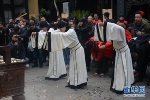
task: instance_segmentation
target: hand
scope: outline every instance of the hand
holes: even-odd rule
[[[136,32],[137,35],[141,35],[141,32],[139,31]]]
[[[101,45],[97,46],[100,48],[98,49],[105,49],[105,45],[103,45],[99,46]]]
[[[148,41],[148,42],[150,46],[150,41]]]
[[[18,42],[15,42],[14,45],[17,46],[18,46]]]
[[[54,24],[57,24],[59,22],[54,22]]]
[[[95,59],[95,61],[100,61],[97,59]]]
[[[36,35],[36,32],[32,32],[32,35]]]
[[[48,36],[48,32],[47,31],[46,36]]]
[[[104,25],[103,22],[99,22],[99,26],[103,26]]]

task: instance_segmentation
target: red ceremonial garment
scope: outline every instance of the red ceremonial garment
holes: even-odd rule
[[[93,24],[98,24],[99,22],[103,22],[99,19],[97,20],[93,20]]]
[[[99,42],[93,42],[93,47],[91,51],[91,52],[93,59],[101,60],[103,56],[110,58],[114,57],[113,56],[113,46],[111,41],[106,42],[105,45],[105,49],[99,49],[99,47],[97,46],[101,45],[99,46],[103,45],[103,42],[97,41]],[[91,38],[89,39],[93,41],[94,41],[94,37],[93,37]]]
[[[131,37],[132,39],[132,34],[127,30],[125,28],[125,33],[127,41],[130,41]]]
[[[121,23],[127,24],[129,23],[125,20],[122,22],[118,21],[117,24],[118,25]]]

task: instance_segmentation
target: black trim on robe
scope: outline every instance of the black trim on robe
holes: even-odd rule
[[[104,40],[104,44],[107,42],[106,37],[106,32],[107,22],[104,22],[103,31]]]
[[[99,41],[103,41],[102,40],[100,36],[99,29],[98,23],[96,26],[98,38],[99,38]]]
[[[51,52],[51,32],[48,32],[48,51]]]

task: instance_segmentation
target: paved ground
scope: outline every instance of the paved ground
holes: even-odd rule
[[[25,94],[26,100],[150,100],[150,87],[147,87],[146,85],[146,97],[142,98],[124,98],[123,95],[118,95],[114,93],[113,93],[109,90],[110,84],[110,79],[109,74],[103,78],[97,77],[93,77],[93,74],[95,69],[94,67],[90,73],[88,73],[89,82],[88,80],[88,86],[83,89],[76,90],[68,88],[65,88],[67,79],[67,77],[58,81],[49,81],[44,79],[47,72],[48,67],[43,67],[45,68],[29,68],[25,70]],[[135,85],[142,85],[142,86],[146,84],[147,79],[143,81],[145,82],[138,83]],[[0,100],[13,100],[10,98],[4,98]],[[150,72],[150,69],[147,70]]]

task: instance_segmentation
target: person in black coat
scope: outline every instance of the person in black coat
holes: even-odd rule
[[[21,41],[25,49],[25,52],[27,56],[27,48],[28,44],[27,35],[27,28],[26,27],[22,27],[22,28],[18,26],[15,26],[14,28],[14,32],[18,34],[19,41]]]
[[[91,54],[90,49],[88,44],[86,44],[89,40],[90,37],[89,32],[91,31],[92,27],[91,26],[86,24],[85,21],[85,19],[83,18],[79,20],[78,26],[78,30],[77,35],[79,39],[79,41],[83,47],[85,52],[85,57],[87,69],[88,73],[90,71],[90,67],[89,69],[90,66],[91,60]]]
[[[27,31],[27,37],[29,42],[29,39],[32,33],[36,33],[40,31],[40,29],[36,27],[35,23],[34,22],[30,22],[29,25],[29,29]],[[35,51],[29,51],[28,49],[28,53],[26,54],[28,54],[29,62],[31,62],[35,59],[34,58],[33,52]],[[36,40],[36,48],[38,44],[38,38],[36,38],[35,42]],[[36,37],[38,37],[38,34],[36,34]]]
[[[0,22],[0,46],[4,46],[8,44],[9,42],[9,30],[6,28],[4,26],[2,22]]]

